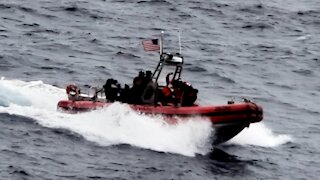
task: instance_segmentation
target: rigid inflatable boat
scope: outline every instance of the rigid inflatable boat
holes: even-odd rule
[[[260,106],[246,99],[242,102],[235,103],[234,101],[228,101],[225,105],[202,106],[195,103],[197,96],[198,90],[192,87],[192,85],[181,80],[181,75],[183,62],[183,58],[180,53],[174,55],[162,52],[162,36],[159,44],[160,60],[154,72],[141,73],[134,79],[132,87],[126,85],[122,89],[120,84],[118,84],[116,80],[108,79],[105,85],[101,88],[94,88],[95,91],[92,96],[81,94],[77,86],[73,85],[67,86],[66,91],[68,96],[68,100],[60,100],[57,105],[59,110],[70,113],[76,113],[90,111],[109,106],[114,102],[119,102],[129,104],[130,108],[138,112],[148,115],[162,115],[167,123],[175,123],[179,121],[194,119],[195,120],[205,120],[210,121],[214,130],[212,141],[213,146],[229,140],[251,124],[263,120],[263,111]],[[159,81],[160,75],[164,66],[174,67],[171,72],[165,76],[165,85]],[[147,42],[145,50],[157,50],[158,39]]]

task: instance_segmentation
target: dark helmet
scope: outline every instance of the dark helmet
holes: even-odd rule
[[[151,78],[152,74],[152,72],[150,71],[146,71],[146,76],[147,78]]]
[[[145,73],[142,71],[139,72],[139,77],[144,77]]]

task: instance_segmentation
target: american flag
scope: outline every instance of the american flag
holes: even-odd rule
[[[147,40],[143,40],[142,43],[145,51],[158,51],[160,50],[159,39],[149,39]]]

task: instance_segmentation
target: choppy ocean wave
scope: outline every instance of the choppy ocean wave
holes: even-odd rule
[[[227,179],[231,178],[244,179],[252,179],[259,177],[265,179],[315,179],[320,175],[317,168],[320,165],[318,140],[319,134],[319,105],[317,100],[320,94],[319,54],[320,44],[319,40],[320,8],[317,1],[227,1],[216,1],[192,0],[180,2],[171,0],[135,0],[89,1],[81,0],[49,1],[45,0],[29,1],[14,1],[0,1],[0,76],[6,77],[0,80],[0,125],[2,129],[0,133],[2,141],[0,147],[1,177],[5,179],[77,179],[110,178],[139,179]],[[107,78],[115,78],[121,83],[132,84],[132,78],[141,70],[151,70],[155,68],[159,57],[157,53],[146,53],[141,46],[141,39],[156,38],[163,29],[165,33],[165,51],[174,53],[179,52],[178,31],[181,32],[181,52],[185,59],[185,66],[182,77],[199,90],[198,102],[202,104],[216,104],[225,103],[231,99],[251,99],[264,107],[264,121],[248,128],[227,144],[211,149],[206,142],[211,132],[205,124],[198,124],[192,121],[173,127],[162,124],[161,117],[146,117],[131,111],[122,104],[83,115],[67,115],[57,112],[56,105],[57,101],[65,98],[64,88],[67,84],[74,83],[80,86],[101,86]]]

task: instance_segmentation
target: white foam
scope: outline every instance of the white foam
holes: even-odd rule
[[[15,87],[14,89],[25,96],[32,104],[31,106],[22,106],[18,104],[11,103],[9,107],[0,107],[0,112],[20,115],[33,118],[40,124],[47,127],[62,128],[67,129],[80,134],[85,138],[89,140],[105,146],[117,144],[127,144],[163,152],[177,153],[189,156],[193,156],[197,153],[204,154],[210,151],[210,146],[211,124],[207,121],[192,120],[181,122],[175,125],[166,124],[161,117],[151,117],[139,114],[131,110],[126,104],[115,103],[109,107],[87,113],[75,114],[67,114],[56,111],[56,104],[61,99],[65,99],[64,90],[45,84],[40,81],[27,82],[12,80],[1,80],[0,83],[4,86],[9,85]]]
[[[0,92],[7,90],[11,91],[10,93],[0,94],[7,99],[12,101],[7,103],[9,104],[28,105],[36,108],[45,109],[56,110],[56,102],[62,99],[66,99],[65,90],[55,87],[51,85],[45,84],[41,81],[34,81],[26,82],[18,80],[7,80],[1,77],[0,84]],[[19,104],[20,100],[27,102],[26,104]]]
[[[249,128],[245,128],[242,132],[229,141],[231,143],[243,145],[252,145],[266,147],[271,147],[278,146],[282,144],[284,144],[293,140],[289,135],[278,135],[274,134],[271,130],[265,126],[263,122],[259,122],[261,123],[257,123],[251,124]]]
[[[8,86],[3,86],[1,83],[0,86],[0,106],[8,106],[12,103],[17,104],[24,106],[30,106],[31,104],[31,102],[26,99],[22,94],[17,91],[15,91],[12,87]]]

